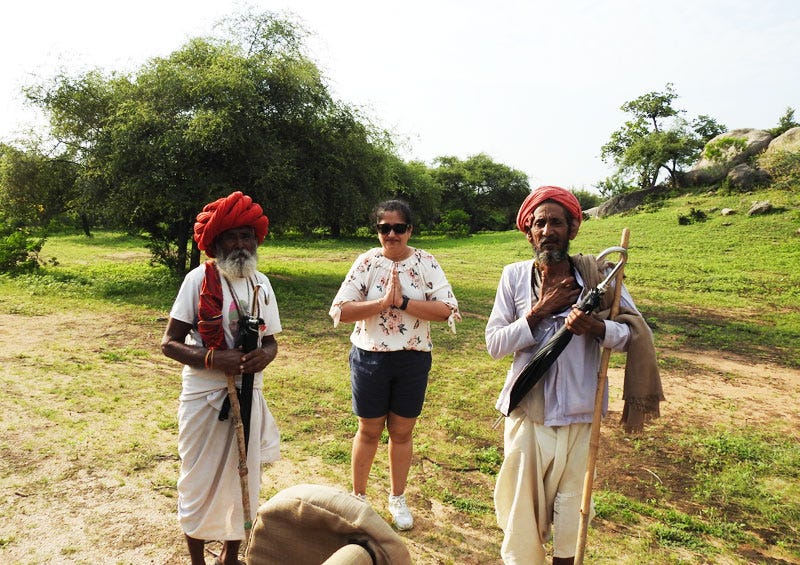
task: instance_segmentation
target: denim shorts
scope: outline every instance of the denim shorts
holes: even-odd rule
[[[375,418],[385,416],[390,412],[406,418],[417,418],[422,411],[431,363],[431,352],[407,350],[384,352],[368,351],[352,346],[349,357],[351,373],[352,405],[354,414],[363,418]]]

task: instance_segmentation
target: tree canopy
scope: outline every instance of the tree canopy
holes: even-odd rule
[[[387,189],[391,145],[388,136],[359,116],[356,110],[332,99],[317,66],[301,52],[302,34],[298,27],[269,13],[251,14],[228,20],[228,37],[192,39],[170,56],[149,61],[132,76],[104,76],[96,70],[77,77],[59,76],[52,87],[30,88],[29,97],[49,114],[53,134],[69,149],[91,198],[85,199],[99,216],[149,235],[155,256],[179,274],[198,263],[199,253],[187,258],[194,217],[205,203],[239,189],[261,202],[276,228],[326,226],[337,236],[343,226],[353,227],[365,212],[363,203],[372,203]]]
[[[690,122],[684,117],[685,111],[673,108],[673,102],[678,96],[669,82],[663,92],[649,92],[623,104],[620,109],[632,116],[620,129],[612,133],[610,139],[601,149],[601,156],[604,161],[613,163],[618,169],[616,175],[600,184],[601,193],[608,190],[624,191],[632,185],[642,189],[655,187],[660,173],[665,170],[674,186],[679,184],[679,172],[682,167],[693,162],[701,152],[706,142],[717,135],[724,132],[726,128],[707,115],[701,115]]]
[[[460,210],[467,214],[470,234],[482,230],[500,230],[509,229],[514,226],[517,212],[520,204],[531,190],[526,173],[495,162],[487,155],[482,153],[461,160],[453,156],[444,156],[437,158],[432,172],[433,178],[442,186],[442,209],[444,213]]]

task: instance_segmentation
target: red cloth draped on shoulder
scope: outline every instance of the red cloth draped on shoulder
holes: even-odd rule
[[[214,261],[205,261],[205,276],[201,288],[198,309],[198,330],[206,347],[210,349],[227,349],[224,333],[222,308],[223,304],[223,295],[220,274]]]

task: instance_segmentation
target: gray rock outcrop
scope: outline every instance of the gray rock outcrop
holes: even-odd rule
[[[768,131],[749,128],[731,130],[719,135],[708,142],[707,147],[727,138],[740,139],[745,142],[744,150],[733,146],[727,147],[719,158],[713,160],[706,157],[705,151],[696,165],[684,175],[683,180],[687,185],[692,186],[714,184],[724,180],[732,168],[747,161],[751,157],[764,151],[774,138]]]
[[[754,168],[745,163],[740,163],[732,168],[728,173],[726,178],[731,186],[741,190],[749,190],[754,187],[759,185],[768,183],[771,178],[769,174],[762,169]]]
[[[800,126],[789,129],[785,132],[771,141],[765,151],[765,155],[777,151],[783,151],[800,152]]]
[[[644,203],[649,196],[663,192],[663,187],[657,187],[616,195],[600,205],[597,211],[597,217],[603,217],[613,215],[632,209]]]

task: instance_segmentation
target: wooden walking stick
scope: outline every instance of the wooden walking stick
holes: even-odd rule
[[[239,460],[238,469],[242,496],[243,514],[246,543],[252,524],[248,478],[247,453],[240,405],[235,384],[235,375],[227,374],[227,388],[230,401],[232,418],[238,447]]]
[[[591,507],[591,500],[594,477],[599,447],[600,429],[602,414],[602,407],[611,350],[604,347],[601,357],[600,367],[598,373],[593,417],[590,436],[589,448],[580,513],[580,520],[574,561],[575,565],[581,565],[584,558]],[[619,308],[624,266],[616,274],[614,293],[610,310],[609,319],[613,319],[619,312]],[[623,228],[620,246],[627,249],[630,233],[628,228]]]
[[[242,377],[242,403],[240,403],[235,384],[235,375],[227,374],[227,386],[238,449],[239,458],[238,469],[241,487],[245,538],[244,543],[247,543],[252,525],[247,460],[254,377],[253,373],[244,373]],[[253,291],[250,315],[239,320],[243,351],[248,352],[252,351],[258,347],[259,333],[259,326],[264,323],[262,319],[255,316],[258,302],[258,295],[261,285],[256,285]]]

